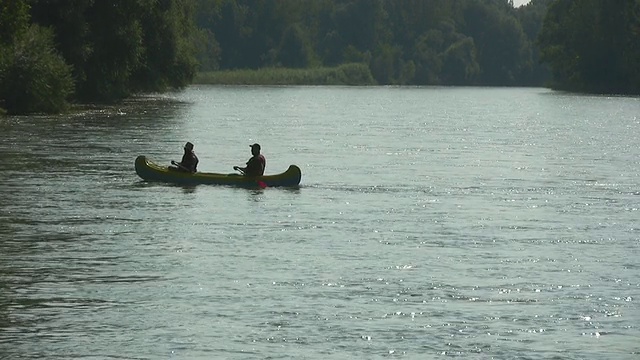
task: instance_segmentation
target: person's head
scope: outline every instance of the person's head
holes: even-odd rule
[[[194,146],[191,142],[187,142],[184,147],[184,150],[187,151],[193,151]]]
[[[259,144],[255,143],[252,145],[250,145],[252,154],[255,155],[259,155],[261,150],[261,146]]]

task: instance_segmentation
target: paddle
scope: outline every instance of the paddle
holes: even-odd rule
[[[176,162],[172,160],[171,163],[172,164],[188,172],[190,172],[192,171],[181,164]]]
[[[266,188],[267,186],[267,184],[261,180],[256,180],[257,185],[262,189]],[[243,176],[246,176],[246,174],[245,170],[237,166],[234,166],[233,169],[240,172]]]

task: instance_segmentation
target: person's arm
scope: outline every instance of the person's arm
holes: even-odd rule
[[[176,166],[186,171],[191,172],[191,170],[186,167],[181,163],[176,162],[172,160],[171,163]]]
[[[245,167],[234,166],[233,169],[238,171],[242,172],[243,175],[246,175],[247,171],[247,169],[249,169],[251,163],[253,158],[250,158],[247,162]]]

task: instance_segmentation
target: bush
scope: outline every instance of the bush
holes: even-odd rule
[[[267,68],[256,70],[245,70],[219,71],[200,73],[198,74],[193,82],[201,84],[234,85],[375,85],[376,83],[367,65],[359,63],[341,65],[337,67],[329,68],[289,69],[283,68]]]
[[[71,69],[54,49],[53,42],[53,32],[49,29],[33,25],[22,35],[16,39],[14,44],[5,45],[0,48],[0,102],[9,114],[44,113],[57,113],[66,109],[68,105],[67,100],[73,93],[74,85],[71,73]]]

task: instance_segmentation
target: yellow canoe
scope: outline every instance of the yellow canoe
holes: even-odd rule
[[[209,184],[218,185],[226,185],[250,188],[259,187],[294,187],[299,185],[301,180],[301,171],[299,167],[295,165],[290,165],[286,171],[280,174],[251,177],[234,173],[228,174],[199,172],[191,173],[169,170],[167,166],[162,166],[154,163],[142,155],[136,158],[135,163],[135,170],[139,177],[147,181],[162,182],[184,185]]]

